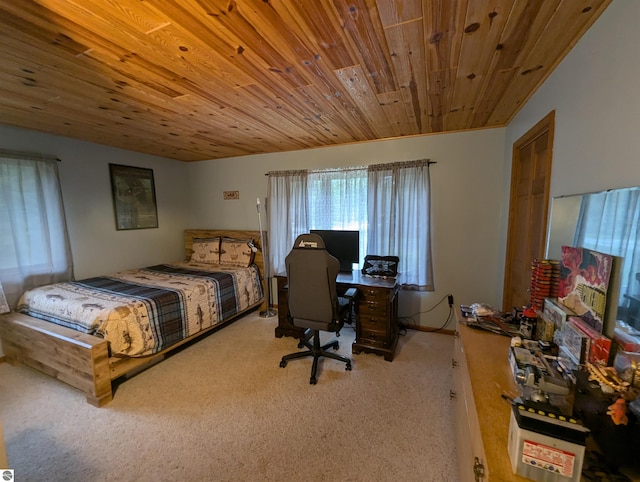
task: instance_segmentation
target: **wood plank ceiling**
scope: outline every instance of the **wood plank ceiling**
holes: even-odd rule
[[[184,161],[223,158],[250,154],[277,152],[372,140],[506,125],[612,0],[0,0],[0,124],[18,126]]]

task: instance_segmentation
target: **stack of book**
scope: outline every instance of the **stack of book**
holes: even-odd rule
[[[558,296],[558,292],[560,273],[560,266],[559,261],[547,259],[534,259],[532,262],[531,287],[530,294],[530,304],[535,309],[542,310],[545,298],[554,298]]]

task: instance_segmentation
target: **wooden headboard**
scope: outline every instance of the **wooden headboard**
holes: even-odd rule
[[[258,266],[260,271],[263,291],[265,296],[265,300],[259,309],[265,310],[267,306],[266,293],[266,282],[264,276],[265,272],[260,232],[249,230],[227,230],[205,229],[188,229],[184,231],[185,260],[190,260],[193,252],[192,247],[194,238],[201,238],[224,237],[242,239],[252,239],[254,245],[259,249],[255,254],[254,263]]]

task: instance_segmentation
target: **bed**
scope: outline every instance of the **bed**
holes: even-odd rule
[[[266,308],[260,236],[258,231],[186,230],[184,234],[185,244],[185,260],[115,273],[105,276],[42,287],[24,294],[14,312],[0,316],[0,336],[7,361],[28,365],[83,391],[89,403],[100,407],[113,399],[112,382],[137,372],[161,360],[177,348],[226,325],[251,310],[261,306]]]

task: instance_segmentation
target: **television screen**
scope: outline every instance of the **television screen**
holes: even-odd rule
[[[331,230],[311,230],[310,232],[321,236],[325,244],[326,250],[340,262],[340,271],[351,272],[353,264],[359,262],[360,255],[359,250],[359,231]]]

